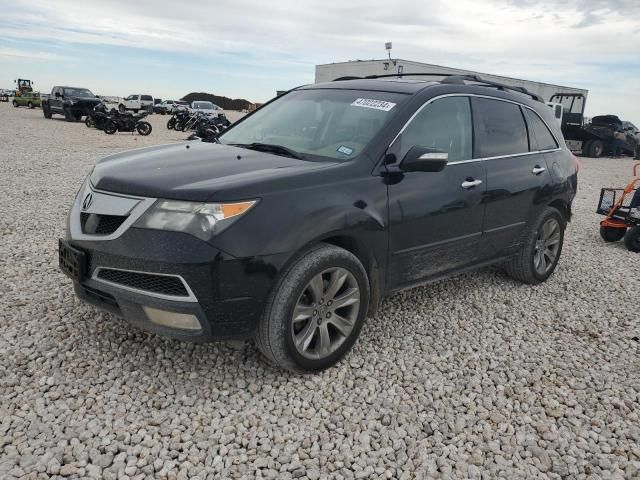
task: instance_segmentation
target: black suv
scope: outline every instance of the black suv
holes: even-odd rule
[[[60,86],[54,86],[50,95],[42,103],[43,114],[45,118],[51,118],[53,114],[59,114],[64,115],[66,121],[75,121],[80,120],[83,116],[87,116],[91,114],[94,107],[103,101],[95,95],[89,90],[85,88]]]
[[[474,78],[452,77],[440,82],[393,79],[346,80],[301,87],[280,96],[232,126],[213,143],[195,142],[152,147],[114,155],[99,161],[78,193],[70,213],[67,240],[60,240],[60,267],[73,278],[78,297],[121,316],[139,327],[184,340],[253,338],[265,356],[279,366],[296,371],[316,371],[333,365],[352,347],[365,321],[386,294],[491,264],[502,263],[513,278],[532,284],[543,282],[553,273],[561,254],[564,232],[577,186],[577,161],[567,149],[551,110],[534,96]]]

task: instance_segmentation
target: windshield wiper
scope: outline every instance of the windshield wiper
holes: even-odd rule
[[[228,144],[234,146],[259,151],[267,152],[291,157],[292,158],[299,159],[303,160],[305,157],[301,154],[287,147],[279,145],[255,142],[250,144]]]

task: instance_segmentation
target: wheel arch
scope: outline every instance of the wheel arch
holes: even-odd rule
[[[562,199],[557,199],[550,202],[549,206],[554,208],[560,212],[567,223],[571,221],[571,214],[572,216],[571,209],[569,203]]]

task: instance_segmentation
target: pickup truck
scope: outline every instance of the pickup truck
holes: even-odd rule
[[[88,116],[97,104],[101,103],[101,99],[97,98],[90,90],[84,88],[61,86],[54,86],[50,95],[46,98],[42,98],[42,105],[43,113],[45,118],[51,118],[53,114],[59,114],[64,115],[66,121],[74,121],[81,120],[82,116]]]
[[[133,110],[136,114],[140,110],[144,110],[151,113],[153,108],[154,102],[153,96],[149,95],[139,94],[133,94],[123,99],[118,106],[118,110],[122,113],[128,110]]]

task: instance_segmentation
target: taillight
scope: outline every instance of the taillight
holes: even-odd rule
[[[581,165],[578,159],[575,155],[572,154],[572,161],[575,168],[576,173],[578,173],[580,170]]]

